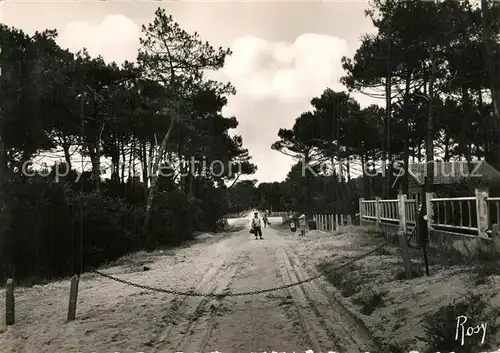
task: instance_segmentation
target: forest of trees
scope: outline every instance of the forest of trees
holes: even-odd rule
[[[153,248],[160,245],[175,245],[192,237],[195,231],[216,231],[221,227],[224,214],[228,211],[228,185],[240,176],[231,172],[252,173],[256,170],[240,136],[230,136],[229,131],[239,125],[236,117],[225,117],[220,113],[235,90],[231,85],[206,79],[207,70],[221,69],[230,49],[214,48],[195,34],[186,33],[164,10],[157,9],[153,23],[144,26],[137,63],[126,62],[122,65],[107,63],[100,57],[92,57],[84,50],[75,54],[60,48],[56,43],[57,31],[49,30],[30,36],[15,28],[0,27],[1,54],[0,107],[1,167],[0,204],[0,277],[13,276],[17,278],[62,276],[85,270],[140,248]],[[28,176],[37,166],[33,164],[34,157],[54,155],[58,150],[63,154],[65,163],[49,165],[50,176]],[[225,165],[213,173],[202,170],[216,160]],[[100,174],[105,173],[104,157],[111,161],[111,176],[105,180]],[[89,163],[89,168],[82,169],[81,154]],[[56,172],[67,175],[56,179]],[[190,163],[192,158],[205,163]]]
[[[272,149],[288,155],[297,161],[284,182],[256,184],[256,180],[239,180],[241,174],[253,174],[256,169],[240,137],[228,133],[239,125],[235,117],[224,117],[220,112],[236,89],[229,84],[207,80],[205,72],[222,68],[230,49],[214,48],[195,33],[186,33],[164,10],[157,9],[153,23],[144,26],[137,62],[118,65],[90,55],[84,50],[74,54],[56,45],[57,31],[49,30],[31,36],[18,29],[0,26],[1,52],[0,111],[0,277],[45,278],[68,275],[91,268],[138,249],[177,244],[192,238],[195,231],[220,229],[224,215],[254,207],[282,210],[355,213],[359,197],[391,196],[391,162],[401,161],[407,169],[409,161],[483,159],[500,169],[500,59],[499,55],[500,5],[482,0],[480,4],[464,1],[376,0],[367,11],[378,33],[363,36],[354,57],[342,59],[344,92],[328,89],[311,100],[311,109],[298,117],[291,129],[280,129]],[[52,155],[60,150],[66,163],[48,166],[49,177],[28,176],[24,166],[33,169],[35,157]],[[364,108],[352,97],[353,91],[381,99],[381,104]],[[225,162],[221,173],[205,173],[206,164],[187,163],[190,159]],[[386,177],[367,177],[364,166],[381,170],[377,161],[387,161]],[[321,169],[318,176],[302,172],[303,162]],[[106,172],[103,158],[111,161],[111,176],[103,179]],[[65,177],[55,178],[57,171],[72,170]],[[239,165],[240,174],[229,173],[232,165]],[[90,163],[85,170],[80,156]],[[354,171],[363,176],[350,179]],[[158,176],[167,169],[169,176]]]
[[[364,35],[354,57],[341,59],[345,74],[341,81],[347,89],[336,92],[328,88],[319,96],[311,99],[311,110],[300,115],[291,129],[280,129],[277,142],[271,148],[293,157],[297,162],[283,183],[261,184],[253,189],[252,204],[276,210],[293,209],[311,213],[317,210],[321,212],[350,213],[357,212],[358,198],[394,197],[398,190],[392,187],[396,171],[392,169],[394,163],[399,163],[406,172],[409,163],[417,162],[483,159],[500,170],[500,114],[500,54],[499,45],[500,23],[500,7],[498,3],[447,0],[443,1],[377,1],[366,11],[378,31],[372,35]],[[381,99],[381,104],[361,109],[351,92],[358,92]],[[322,167],[318,172],[323,175],[315,178],[311,172],[302,173],[302,163]],[[233,193],[239,188],[250,194],[250,181],[235,186]],[[408,172],[403,174],[403,192],[408,193]],[[351,181],[351,174],[362,175]],[[236,194],[231,198],[242,201]],[[428,172],[429,180],[434,173]]]

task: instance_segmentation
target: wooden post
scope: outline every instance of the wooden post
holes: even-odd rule
[[[78,289],[79,279],[78,275],[74,275],[71,280],[70,293],[68,310],[67,321],[71,321],[75,319],[76,315],[76,310],[78,293]]]
[[[6,324],[7,326],[14,325],[15,323],[15,310],[14,283],[13,278],[12,280],[11,278],[7,280],[6,285]]]
[[[341,220],[340,223],[341,221],[341,226],[344,226],[344,215],[342,214],[340,216]]]
[[[399,194],[398,196],[399,216],[399,229],[405,234],[407,234],[406,205],[407,196],[404,194]]]
[[[409,256],[409,252],[407,240],[407,235],[401,231],[398,232],[399,242],[400,248],[404,266],[405,274],[407,279],[411,279],[412,277],[412,273],[411,264]]]
[[[335,220],[336,228],[338,231],[339,223],[339,215],[337,214],[335,214]]]
[[[475,189],[476,204],[477,222],[478,232],[478,236],[484,238],[488,238],[487,232],[486,232],[489,227],[489,210],[487,198],[488,198],[488,189]]]
[[[500,254],[500,228],[499,224],[493,224],[492,227],[492,231],[491,236],[492,234],[492,239],[495,251],[498,254]]]
[[[375,207],[376,225],[377,229],[380,229],[380,221],[381,223],[380,216],[381,216],[380,213],[381,213],[380,208],[380,197],[376,197],[375,200]]]
[[[348,214],[347,217],[347,223],[349,226],[352,225],[352,218],[351,214]]]
[[[333,214],[330,214],[329,216],[330,220],[331,232],[334,232],[335,230],[334,222],[334,218]]]
[[[363,210],[364,202],[363,204],[364,198],[360,198],[359,201],[359,214],[360,222],[360,226],[363,226]]]
[[[435,194],[432,192],[426,192],[425,200],[426,204],[426,209],[427,221],[428,229],[429,231],[433,229],[432,227],[433,211],[431,199],[435,198]]]

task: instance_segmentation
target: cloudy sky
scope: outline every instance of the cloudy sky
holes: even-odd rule
[[[215,46],[230,47],[233,52],[219,78],[232,82],[239,93],[230,98],[224,114],[237,116],[240,124],[235,133],[242,135],[245,147],[249,150],[259,170],[253,177],[261,182],[283,180],[293,162],[287,157],[269,148],[276,139],[279,128],[290,128],[301,112],[308,110],[311,98],[319,95],[327,87],[337,90],[342,90],[338,79],[344,74],[340,63],[341,56],[352,56],[358,47],[360,35],[374,31],[370,19],[365,17],[364,10],[369,6],[367,1],[332,1],[327,2],[285,1],[280,2],[230,1],[223,2],[205,1],[86,1],[82,0],[66,1],[48,1],[0,0],[0,22],[19,28],[28,33],[49,28],[58,30],[60,46],[76,51],[86,47],[93,56],[99,54],[109,61],[135,60],[141,34],[139,26],[151,22],[157,6],[163,7],[188,31],[196,31]],[[357,96],[358,101],[364,106],[374,102],[364,96]]]

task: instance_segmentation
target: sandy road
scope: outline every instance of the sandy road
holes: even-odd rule
[[[173,332],[169,327],[169,338],[161,339],[156,346],[155,352],[211,352],[215,351],[228,352],[304,352],[311,349],[315,352],[342,351],[371,351],[370,336],[354,317],[323,289],[320,283],[314,281],[303,285],[267,293],[250,296],[234,297],[229,295],[216,301],[193,299],[186,304],[184,317]],[[225,291],[234,293],[275,287],[307,278],[303,265],[289,245],[301,240],[287,233],[269,228],[264,230],[264,240],[256,240],[245,231],[235,236],[239,241],[219,271],[214,272],[212,284],[204,290],[218,293]]]
[[[64,323],[64,309],[67,305],[66,291],[52,289],[39,289],[39,296],[18,299],[21,320],[15,326],[4,329],[0,336],[0,346],[8,348],[6,353],[91,352],[147,353],[196,352],[304,352],[311,349],[315,352],[342,351],[370,351],[370,337],[354,318],[322,287],[321,280],[295,287],[247,296],[223,296],[213,299],[203,297],[177,296],[146,291],[102,278],[91,277],[82,282],[77,318],[73,323]],[[161,256],[151,262],[151,271],[139,273],[124,273],[121,268],[107,269],[119,278],[151,286],[206,293],[233,293],[272,288],[306,278],[306,264],[300,262],[291,245],[300,246],[300,239],[285,232],[268,227],[264,232],[264,240],[256,240],[245,230],[175,251],[175,255]],[[32,309],[36,311],[36,318],[27,319]]]

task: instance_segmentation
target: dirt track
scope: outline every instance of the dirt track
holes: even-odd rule
[[[331,294],[321,279],[302,285],[265,294],[237,297],[227,296],[215,299],[199,297],[182,297],[146,291],[102,278],[90,276],[82,278],[76,322],[64,323],[66,313],[68,281],[39,288],[36,297],[27,292],[17,300],[18,323],[0,334],[0,345],[5,353],[84,352],[156,353],[179,352],[191,353],[198,352],[304,352],[311,349],[315,352],[342,351],[371,351],[369,335],[363,327]],[[151,271],[131,273],[127,265],[106,270],[106,272],[129,281],[157,287],[218,293],[247,291],[271,288],[306,278],[311,270],[307,263],[302,263],[294,249],[300,245],[300,239],[286,231],[266,228],[264,232],[264,240],[256,240],[245,230],[222,237],[215,237],[187,248],[177,250],[174,254],[158,256],[150,262]]]

